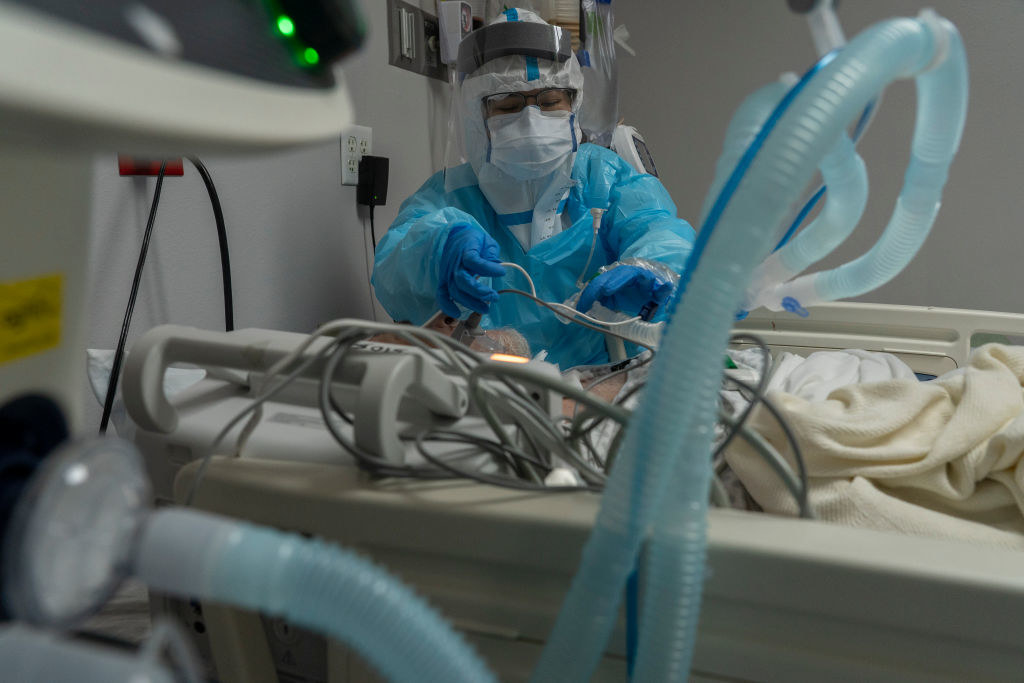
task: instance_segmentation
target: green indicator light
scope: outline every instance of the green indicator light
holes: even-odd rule
[[[310,47],[305,49],[303,53],[303,57],[306,62],[311,65],[317,64],[320,58],[318,52],[314,48]]]
[[[295,28],[293,21],[288,16],[282,15],[277,18],[277,27],[280,33],[285,36],[290,36],[294,34]]]

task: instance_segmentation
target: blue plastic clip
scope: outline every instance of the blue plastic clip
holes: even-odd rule
[[[785,297],[781,303],[784,310],[805,318],[809,316],[809,311],[802,307],[799,301],[792,297]]]

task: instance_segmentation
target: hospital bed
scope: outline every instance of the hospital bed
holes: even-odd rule
[[[693,671],[693,681],[948,681],[1017,679],[1024,668],[1024,553],[733,510],[710,510],[708,571]],[[544,494],[517,492],[466,482],[374,481],[354,467],[298,460],[284,448],[279,458],[213,459],[194,501],[199,508],[342,543],[372,557],[425,595],[462,631],[504,681],[526,680],[538,657],[576,567],[600,500],[594,493]],[[860,348],[896,354],[923,378],[963,366],[972,347],[986,341],[1024,341],[1024,315],[848,303],[815,308],[809,318],[757,312],[735,327],[761,336],[773,350],[804,354],[823,349]],[[156,598],[152,609],[174,613],[190,628],[221,681],[372,681],[374,676],[349,650],[274,618],[220,607]],[[621,617],[594,680],[626,681],[627,619]],[[141,431],[136,440],[148,460],[166,458],[180,434],[161,437]],[[194,462],[182,466],[173,485],[173,497],[182,502],[198,469]],[[219,397],[192,393],[179,409],[201,413]]]

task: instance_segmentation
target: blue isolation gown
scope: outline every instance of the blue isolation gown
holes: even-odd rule
[[[462,221],[478,224],[498,242],[501,261],[517,263],[529,272],[541,300],[563,302],[579,289],[576,284],[587,261],[593,238],[591,207],[605,208],[593,257],[583,281],[588,281],[602,266],[628,258],[659,261],[681,275],[696,236],[690,224],[676,216],[676,208],[664,187],[656,177],[638,173],[614,152],[592,144],[582,144],[578,150],[571,176],[574,182],[562,209],[562,231],[525,250],[509,229],[504,226],[481,191],[469,164],[447,170],[447,191],[445,172],[438,172],[402,204],[398,216],[378,245],[372,281],[377,298],[394,320],[422,324],[440,309],[434,296],[438,285],[438,266],[449,226]],[[482,320],[483,329],[510,327],[524,335],[534,354],[546,349],[547,360],[563,368],[609,362],[603,334],[576,325],[562,323],[554,313],[519,295],[502,294]],[[504,277],[490,279],[492,288],[530,290],[523,275],[508,267]]]

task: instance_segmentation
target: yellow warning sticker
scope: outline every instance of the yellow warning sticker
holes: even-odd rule
[[[32,279],[0,284],[0,364],[39,353],[58,346],[61,338],[63,279],[62,275],[52,275]]]

